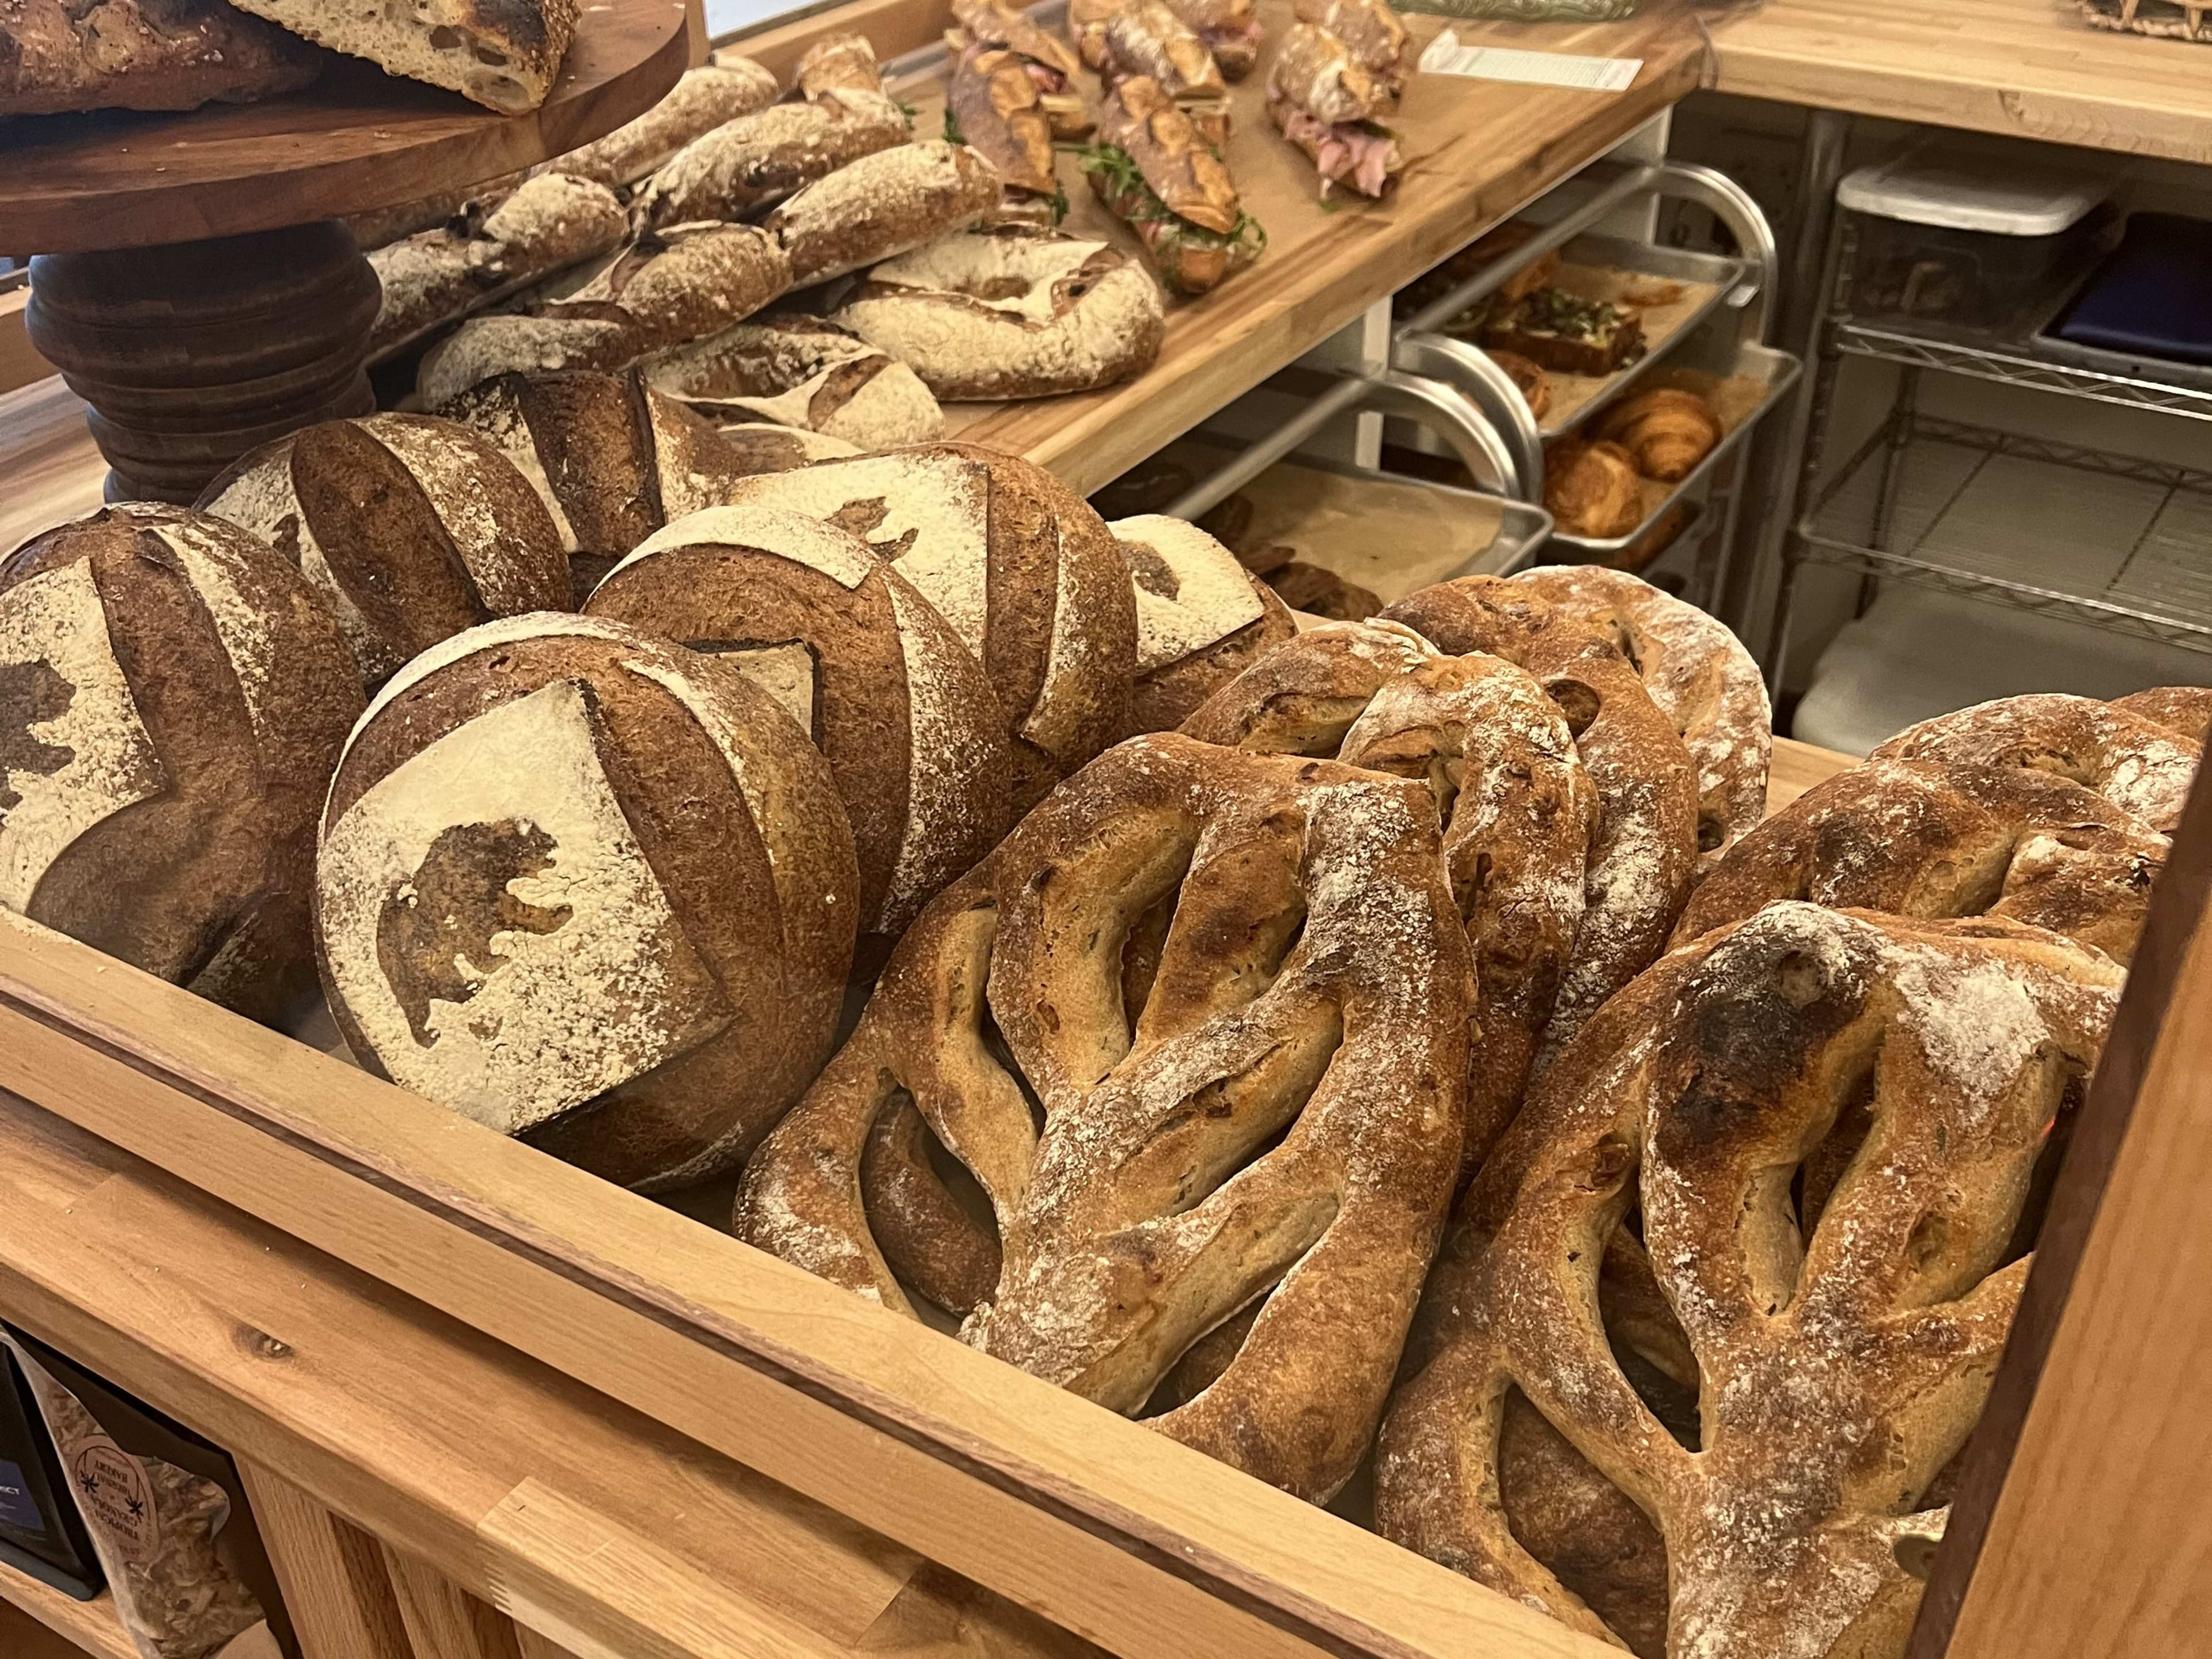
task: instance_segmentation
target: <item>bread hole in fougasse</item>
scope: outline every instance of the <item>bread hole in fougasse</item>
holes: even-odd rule
[[[2017,1221],[1996,1267],[2001,1267],[2023,1257],[2034,1249],[2048,1211],[2058,1173],[2071,1142],[2087,1092],[2087,1076],[2078,1066],[2068,1066],[2058,1106],[2051,1122],[2045,1129]]]
[[[1559,678],[1545,683],[1543,689],[1559,708],[1568,725],[1571,735],[1579,738],[1597,717],[1601,710],[1601,701],[1596,690],[1583,682],[1567,678]]]
[[[1130,1041],[1133,1045],[1137,1026],[1148,1001],[1159,969],[1161,953],[1173,920],[1180,885],[1147,907],[1131,921],[1123,937],[1120,962],[1120,981],[1122,1005]]]
[[[994,1291],[1000,1273],[1000,1245],[992,1206],[981,1185],[936,1135],[906,1091],[897,1089],[888,1095],[864,1145],[860,1182],[869,1228],[888,1265],[904,1287],[951,1316],[964,1316]]]
[[[1046,1114],[1043,1103],[1013,1056],[1012,1049],[990,1011],[988,1002],[980,1003],[977,1034],[984,1049],[1020,1091],[1029,1108],[1035,1129],[1041,1136],[1045,1127]]]

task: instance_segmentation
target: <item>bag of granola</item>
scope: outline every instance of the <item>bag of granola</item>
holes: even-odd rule
[[[60,1462],[111,1589],[122,1626],[143,1659],[204,1659],[266,1618],[282,1650],[297,1659],[270,1565],[252,1522],[234,1466],[221,1450],[19,1330],[0,1327],[0,1339],[15,1356],[60,1455]]]

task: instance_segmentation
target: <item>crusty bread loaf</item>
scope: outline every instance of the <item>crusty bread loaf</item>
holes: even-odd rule
[[[794,87],[803,99],[817,100],[832,89],[882,92],[883,85],[879,64],[872,42],[864,34],[840,32],[818,40],[800,57],[793,76]]]
[[[646,349],[636,322],[623,308],[611,304],[549,302],[535,305],[528,311],[474,316],[425,354],[417,368],[416,392],[424,406],[434,410],[482,382],[507,374],[544,374],[564,370],[612,370],[629,365]]]
[[[1017,813],[1125,732],[1135,654],[1135,606],[1127,564],[1110,532],[1087,503],[1045,471],[1023,460],[974,446],[939,443],[738,481],[727,492],[732,503],[785,507],[852,530],[923,592],[981,662],[1005,712],[1012,748],[1012,799]]]
[[[791,271],[782,250],[770,235],[754,226],[699,223],[647,231],[580,281],[557,286],[562,302],[617,305],[632,318],[643,350],[659,349],[718,333],[766,305],[788,285]]]
[[[508,374],[487,380],[437,410],[481,434],[524,475],[545,506],[570,560],[574,597],[580,601],[615,562],[668,521],[718,501],[733,480],[750,472],[781,470],[817,459],[789,445],[774,445],[755,437],[742,448],[723,442],[703,420],[644,385],[635,371],[618,375],[580,372],[532,376]]]
[[[1133,579],[1138,625],[1137,676],[1133,690],[1130,729],[1139,732],[1176,729],[1218,688],[1234,678],[1268,649],[1292,637],[1297,630],[1289,611],[1265,585],[1249,574],[1230,550],[1193,524],[1154,514],[1118,520],[1107,526],[1121,545]]]
[[[709,63],[686,70],[674,88],[647,112],[586,145],[556,158],[554,169],[592,180],[618,189],[644,178],[690,142],[727,122],[774,104],[779,91],[775,75],[750,58],[725,53]]]
[[[1398,623],[1330,621],[1307,629],[1260,658],[1210,696],[1180,726],[1183,733],[1215,744],[1264,752],[1335,758],[1351,726],[1384,684],[1401,678],[1437,653],[1419,634]]]
[[[702,1180],[739,1160],[814,1074],[833,1040],[854,935],[856,879],[851,837],[827,763],[775,701],[729,665],[608,620],[543,613],[492,623],[434,647],[386,686],[347,744],[325,811],[316,882],[317,947],[333,1015],[357,1059],[419,1094],[618,1182],[650,1188]]]
[[[386,413],[318,423],[252,451],[210,484],[200,508],[254,532],[297,567],[337,619],[368,687],[373,690],[421,650],[477,623],[526,611],[568,609],[573,599],[564,550],[547,510],[524,476],[483,435],[452,421],[416,415]]]
[[[459,216],[479,222],[531,176],[530,168],[521,168],[480,180],[447,187],[403,202],[344,216],[344,221],[362,250],[372,252],[403,238],[441,226]]]
[[[1096,389],[1143,373],[1156,359],[1164,327],[1164,301],[1146,270],[1107,243],[1023,226],[1000,226],[951,235],[873,267],[835,320],[911,367],[938,398],[950,401],[1026,398]]]
[[[861,449],[886,449],[933,440],[942,430],[943,416],[934,397],[910,368],[833,325],[806,316],[780,314],[733,325],[720,333],[656,354],[642,365],[648,384],[716,422],[771,421],[842,439]]]
[[[1264,1304],[1223,1374],[1197,1398],[1145,1419],[1150,1426],[1316,1502],[1327,1500],[1355,1470],[1371,1437],[1453,1185],[1473,978],[1441,870],[1434,809],[1418,786],[1326,762],[1254,756],[1159,733],[1121,744],[1053,793],[981,866],[939,896],[907,933],[850,1041],[748,1165],[734,1218],[739,1237],[896,1310],[910,1310],[909,1290],[951,1307],[982,1285],[961,1334],[976,1346],[1115,1410],[1139,1415],[1182,1353],[1253,1302]],[[962,1211],[924,1157],[868,1156],[871,1131],[904,1097],[982,1188],[988,1212]],[[896,1224],[927,1180],[953,1234],[931,1241]]]
[[[785,247],[794,285],[811,284],[874,264],[980,222],[998,203],[1000,186],[997,174],[980,154],[966,146],[933,140],[877,150],[805,186],[770,212],[764,224]]]
[[[2150,720],[2201,744],[2212,728],[2212,687],[2185,685],[2152,688],[2114,700],[2112,706],[2119,712]]]
[[[389,73],[444,87],[504,114],[519,114],[539,108],[552,90],[577,22],[577,0],[418,0],[410,8],[362,10],[337,0],[241,0],[241,7],[320,45],[374,62]]]
[[[924,902],[994,846],[1006,827],[1008,761],[1003,715],[976,660],[922,595],[851,533],[795,513],[765,507],[709,508],[678,520],[649,538],[609,575],[592,595],[586,613],[628,623],[732,664],[776,696],[827,756],[853,828],[859,865],[860,931],[895,939]]]
[[[618,246],[628,227],[621,204],[604,185],[564,173],[549,173],[526,180],[488,212],[465,212],[445,223],[372,250],[368,257],[383,291],[369,344],[370,360],[388,356],[507,295]]]
[[[693,141],[658,169],[641,189],[633,207],[640,227],[649,228],[701,220],[734,219],[774,203],[866,154],[907,142],[909,123],[897,104],[879,92],[830,88],[814,100],[775,105],[725,124]]]
[[[259,1019],[275,1020],[313,984],[309,922],[315,815],[349,726],[362,708],[362,686],[336,625],[299,574],[277,554],[236,526],[179,508],[125,503],[45,533],[0,560],[0,905]]]
[[[105,109],[189,110],[212,100],[240,104],[295,90],[313,82],[329,58],[307,42],[217,0],[99,0],[82,5],[65,0],[9,0],[0,7],[0,117]]]

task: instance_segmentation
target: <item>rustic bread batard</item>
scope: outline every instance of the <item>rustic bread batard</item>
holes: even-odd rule
[[[389,73],[444,87],[504,114],[520,114],[539,108],[551,92],[577,22],[577,0],[416,0],[412,7],[361,9],[341,0],[243,0],[240,7],[322,46],[373,61]]]
[[[307,43],[218,0],[100,0],[88,5],[66,0],[0,0],[0,117],[105,109],[189,110],[208,101],[248,102],[299,89],[315,80],[328,58]]]
[[[315,815],[349,726],[362,708],[361,684],[337,627],[296,570],[253,536],[222,520],[173,507],[124,503],[43,534],[0,561],[0,905],[257,1018],[273,1021],[313,984],[309,921]]]
[[[423,404],[434,410],[482,382],[507,374],[544,374],[564,370],[614,370],[626,366],[644,352],[643,337],[635,319],[619,305],[556,302],[539,305],[528,313],[505,313],[472,317],[425,353],[417,368],[416,392]]]
[[[1164,329],[1164,302],[1152,276],[1109,244],[1024,226],[1000,226],[953,234],[873,267],[834,320],[910,367],[937,397],[946,401],[1020,398],[1091,390],[1140,374],[1155,362]]]
[[[692,141],[729,121],[763,110],[775,101],[780,91],[774,74],[748,57],[727,54],[686,70],[673,88],[646,113],[594,141],[555,159],[554,169],[618,189],[642,179]]]
[[[626,234],[627,221],[620,204],[605,185],[555,171],[527,179],[488,213],[469,214],[372,251],[368,258],[381,284],[381,301],[368,345],[371,361],[392,354],[441,325],[457,320],[499,297],[617,246]]]
[[[788,285],[791,270],[781,247],[757,226],[696,223],[647,231],[574,286],[562,285],[562,302],[617,305],[634,319],[641,350],[659,349],[717,333],[768,304]]]
[[[789,258],[793,286],[813,284],[874,264],[978,222],[998,203],[1001,182],[988,161],[971,148],[939,140],[903,144],[866,155],[799,191],[773,210],[764,222]]]
[[[944,442],[739,481],[728,490],[730,503],[785,507],[854,532],[933,603],[980,662],[1005,712],[1012,747],[1011,800],[1017,814],[1125,732],[1135,656],[1135,605],[1127,563],[1111,532],[1086,502],[1048,472],[1024,460],[974,446]]]
[[[627,623],[730,663],[776,697],[828,757],[853,829],[859,866],[860,932],[896,938],[927,900],[994,847],[1006,826],[1008,760],[1003,715],[976,660],[921,594],[852,534],[788,510],[746,507],[709,508],[676,521],[648,538],[594,591],[586,613]]]
[[[1706,867],[1764,818],[1772,736],[1769,702],[1759,665],[1732,631],[1709,614],[1629,573],[1592,565],[1540,567],[1512,579],[1604,632],[1637,669],[1654,701],[1674,724],[1698,766],[1699,790],[1698,845]]]
[[[656,354],[641,365],[649,385],[717,423],[771,422],[829,435],[865,450],[890,448],[934,440],[942,431],[943,416],[934,397],[910,367],[831,324],[807,316],[776,315],[732,325],[715,335]]]
[[[373,690],[410,659],[442,639],[498,617],[569,607],[573,598],[564,549],[548,512],[527,479],[487,439],[454,422],[425,416],[387,413],[317,423],[249,453],[207,487],[199,507],[255,533],[299,568],[338,622],[366,685]]]
[[[833,89],[882,92],[883,83],[878,61],[872,45],[864,34],[841,32],[819,39],[801,56],[794,71],[793,84],[800,97],[817,100]],[[722,54],[716,53],[714,61],[722,61]]]
[[[907,142],[909,121],[895,101],[878,91],[831,88],[806,101],[777,104],[725,124],[693,141],[663,164],[641,189],[634,204],[635,219],[642,228],[702,220],[733,219],[778,201],[866,154]]]
[[[316,883],[317,950],[334,1018],[362,1063],[432,1100],[616,1182],[647,1189],[701,1181],[739,1161],[817,1072],[832,1042],[854,938],[857,881],[851,836],[828,764],[788,715],[735,668],[613,621],[548,613],[500,620],[441,643],[387,684],[347,742],[324,816]]]
[[[1213,692],[1269,650],[1294,636],[1297,629],[1288,609],[1213,537],[1182,520],[1155,514],[1117,520],[1107,526],[1121,544],[1133,579],[1138,623],[1137,672],[1131,703],[1131,730],[1139,732],[1176,729]]]

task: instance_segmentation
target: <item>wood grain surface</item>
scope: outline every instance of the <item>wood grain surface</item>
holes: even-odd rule
[[[89,1602],[80,1601],[4,1564],[0,1564],[0,1612],[16,1614],[15,1619],[0,1620],[0,1654],[15,1655],[8,1640],[27,1621],[33,1630],[66,1643],[72,1656],[90,1655],[94,1659],[141,1659],[120,1622],[112,1594],[105,1592]],[[36,1638],[24,1637],[24,1644],[33,1659],[44,1652],[44,1645],[33,1645]]]
[[[1722,91],[1807,106],[2204,163],[2212,161],[2212,56],[2203,45],[2094,30],[2060,0],[1945,0],[1940,4],[1900,4],[1895,0],[1770,0],[1713,27],[1714,68],[1710,84]]]
[[[672,86],[687,62],[686,11],[683,0],[594,0],[584,8],[559,80],[544,106],[528,115],[501,117],[444,89],[388,76],[364,60],[342,58],[312,87],[282,99],[167,114],[114,111],[0,120],[0,253],[11,257],[136,247],[264,230],[395,204],[528,165],[582,144],[644,112]]]
[[[414,1659],[396,1593],[377,1542],[285,1478],[247,1457],[236,1459],[257,1528],[276,1575],[305,1659]]]

